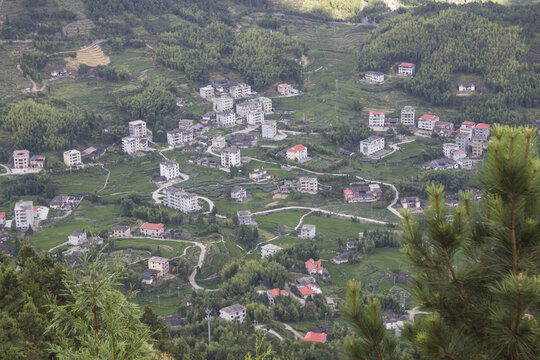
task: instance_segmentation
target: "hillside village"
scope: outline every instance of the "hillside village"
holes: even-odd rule
[[[479,204],[484,194],[476,178],[481,171],[496,121],[468,110],[496,92],[479,74],[458,73],[450,79],[452,86],[443,93],[453,101],[439,103],[410,89],[428,64],[415,57],[394,59],[384,67],[375,61],[357,66],[360,46],[377,28],[390,11],[379,9],[358,21],[342,22],[278,11],[267,16],[265,10],[233,11],[235,19],[227,23],[219,3],[202,10],[198,4],[187,13],[173,13],[151,19],[148,29],[133,18],[134,29],[107,27],[97,6],[91,10],[102,17],[93,21],[80,14],[66,21],[59,35],[48,38],[55,46],[35,74],[19,61],[10,65],[24,75],[3,108],[0,130],[0,188],[0,250],[16,264],[20,250],[29,245],[76,273],[98,258],[107,267],[122,267],[123,275],[116,286],[165,326],[168,334],[186,338],[184,350],[206,354],[207,358],[229,360],[217,349],[227,343],[226,332],[240,336],[262,331],[279,344],[286,344],[298,354],[337,354],[352,330],[344,324],[343,310],[350,280],[358,280],[364,299],[378,299],[385,331],[400,338],[406,324],[429,315],[415,297],[414,268],[402,254],[403,220],[407,213],[423,227],[430,212],[428,185],[445,185],[444,204],[452,210],[466,197]],[[19,117],[36,112],[46,114],[32,117],[36,123],[57,122],[30,132],[39,142],[25,140]],[[537,106],[512,107],[540,134]],[[245,45],[268,38],[272,61],[255,61],[263,52]],[[36,41],[9,40],[0,51],[24,51]],[[198,17],[210,14],[221,21],[201,26]],[[117,35],[97,33],[115,28]],[[7,10],[21,6],[10,0]],[[261,63],[267,68],[249,68]]]
[[[180,119],[177,128],[166,131],[166,144],[154,142],[145,120],[135,120],[128,123],[129,134],[107,149],[90,148],[63,151],[64,165],[72,172],[92,166],[100,166],[99,159],[114,147],[132,157],[144,157],[147,153],[158,152],[164,159],[159,165],[159,175],[151,179],[159,188],[152,195],[155,203],[190,216],[201,213],[206,216],[212,215],[221,218],[230,217],[216,211],[214,203],[202,193],[198,194],[184,190],[181,184],[190,177],[183,173],[179,162],[165,158],[165,151],[200,152],[199,157],[191,158],[187,161],[229,173],[234,170],[236,179],[242,177],[254,183],[273,184],[276,188],[267,195],[302,193],[314,195],[327,191],[328,185],[318,180],[317,175],[333,175],[307,171],[313,175],[284,180],[279,180],[261,167],[245,173],[239,173],[238,169],[258,159],[242,155],[242,151],[256,149],[259,139],[273,142],[269,149],[275,149],[275,164],[288,171],[310,163],[309,147],[299,144],[279,150],[284,139],[295,136],[294,132],[279,129],[276,120],[266,120],[266,116],[274,114],[272,98],[259,96],[251,89],[251,85],[221,80],[198,89],[198,95],[212,106],[213,112],[206,113],[198,119]],[[335,150],[347,156],[364,156],[378,161],[400,150],[400,144],[414,142],[416,137],[429,137],[435,134],[445,141],[442,145],[443,158],[431,160],[421,165],[423,170],[471,169],[482,161],[489,137],[489,125],[465,121],[456,130],[453,123],[441,121],[438,115],[424,114],[419,117],[412,105],[401,108],[400,118],[387,118],[384,111],[370,111],[367,125],[375,133],[349,149],[339,148]],[[27,201],[17,202],[13,210],[13,219],[6,218],[5,211],[1,213],[3,226],[22,232],[29,230],[38,231],[40,220],[46,220],[48,209],[62,209],[67,215],[80,205],[82,198],[71,195],[59,195],[50,201],[49,207],[37,207]],[[317,277],[330,277],[320,261],[310,258],[305,261],[305,273],[295,280],[294,286],[286,285],[285,289],[258,290],[259,294],[267,296],[271,307],[276,297],[289,296],[303,303],[308,297],[324,293],[317,284]],[[120,239],[137,237],[175,239],[175,235],[162,223],[145,222],[136,227],[118,224],[109,229],[108,237]],[[385,196],[380,182],[365,179],[364,183],[342,188],[344,202],[353,204],[380,201]],[[67,246],[64,255],[76,262],[77,256],[104,242],[103,238],[78,228],[68,236],[66,241],[54,248]],[[145,260],[147,267],[140,274],[140,281],[147,286],[154,286],[172,278],[170,259],[154,256]],[[28,150],[14,150],[10,175],[18,175],[43,170],[45,155],[31,156]],[[416,197],[400,197],[396,190],[395,197],[387,208],[399,217],[398,208],[409,209],[420,214],[427,201]],[[344,251],[327,260],[337,265],[346,263],[358,256],[363,237],[362,231],[356,240],[349,240]],[[219,316],[228,321],[244,321],[247,309],[239,303],[219,310]],[[261,216],[265,211],[253,213],[249,210],[238,210],[234,215],[233,222],[240,227],[258,227],[254,215]],[[298,239],[313,240],[317,238],[317,226],[300,221],[295,229]],[[244,186],[234,186],[228,194],[231,202],[244,203],[251,196]],[[262,259],[271,257],[283,249],[266,241],[260,248]],[[275,89],[277,96],[297,96],[302,94],[287,84],[279,84]],[[414,63],[399,64],[398,76],[414,76]],[[322,212],[327,216],[362,222],[370,220],[333,212]],[[305,341],[325,342],[327,334],[307,332]],[[364,79],[373,85],[381,83],[371,79],[373,72],[367,72]],[[396,329],[394,319],[389,319],[388,329]],[[403,135],[398,132],[402,126],[411,135]],[[335,300],[330,297],[326,301],[331,305]],[[386,141],[391,133],[394,140]],[[219,132],[231,128],[232,132]]]

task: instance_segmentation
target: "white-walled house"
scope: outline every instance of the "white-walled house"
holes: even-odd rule
[[[277,122],[274,120],[265,120],[261,127],[261,134],[262,138],[272,139],[273,138],[277,135]]]
[[[360,142],[360,152],[365,155],[368,156],[372,155],[372,154],[384,149],[385,145],[385,139],[382,137],[376,136],[372,136],[366,139],[365,139]]]
[[[129,135],[133,137],[141,138],[147,136],[147,129],[146,122],[142,120],[136,120],[128,123],[129,127]]]
[[[241,165],[241,158],[240,149],[236,147],[230,147],[223,149],[221,153],[221,166],[225,168],[236,167]]]
[[[218,126],[223,127],[232,127],[236,125],[236,115],[232,109],[228,109],[217,113],[216,118],[216,119]]]
[[[14,215],[15,225],[17,229],[22,230],[26,230],[29,228],[34,226],[34,220],[33,201],[20,201],[15,204],[14,211]]]
[[[75,246],[80,244],[87,240],[87,235],[86,231],[80,230],[74,230],[68,237],[68,244]]]
[[[299,237],[305,239],[312,239],[316,237],[316,226],[314,225],[308,224],[304,224],[301,228],[299,233]]]
[[[164,224],[160,223],[158,224],[145,222],[139,227],[141,234],[148,236],[157,237],[158,237],[162,235],[164,231]]]
[[[160,176],[162,176],[169,180],[180,177],[179,167],[178,163],[174,161],[168,160],[169,161],[161,162],[160,165]]]
[[[29,167],[30,163],[30,152],[27,150],[16,150],[14,151],[13,152],[13,168],[16,169],[26,169]]]
[[[398,74],[404,76],[411,76],[414,74],[415,70],[415,63],[403,62],[399,64],[398,69]]]
[[[152,256],[148,261],[148,269],[157,270],[158,272],[157,277],[161,277],[169,273],[169,260],[166,258],[156,256]]]
[[[227,321],[231,321],[238,320],[241,324],[245,320],[246,314],[246,308],[243,306],[239,304],[235,304],[230,306],[223,308],[219,310],[219,316]]]
[[[301,162],[307,159],[307,148],[300,144],[293,146],[293,147],[286,150],[286,158],[289,160]]]
[[[212,85],[208,85],[204,87],[201,87],[199,90],[199,94],[202,98],[207,99],[213,97],[215,93],[214,87]]]
[[[427,114],[423,114],[418,120],[418,126],[417,124],[418,129],[428,131],[433,131],[435,127],[435,124],[439,121],[439,117],[435,115]]]
[[[75,149],[71,149],[73,150],[64,151],[63,155],[63,159],[65,164],[67,167],[71,167],[82,164],[81,155],[80,151],[79,151]]]
[[[368,83],[375,84],[380,84],[384,83],[385,77],[384,73],[379,72],[375,71],[367,71],[365,74],[365,79]]]
[[[368,125],[370,128],[375,127],[384,127],[385,125],[385,113],[380,111],[371,111],[369,115],[369,125]]]
[[[401,123],[406,126],[414,127],[415,125],[415,108],[411,106],[406,106],[402,108],[401,113]]]
[[[280,247],[276,245],[272,244],[266,244],[261,247],[261,256],[262,258],[266,258],[272,256],[283,249]]]
[[[187,214],[199,211],[198,198],[196,194],[186,192],[186,191],[180,188],[173,187],[169,187],[165,189],[165,194],[164,205]]]

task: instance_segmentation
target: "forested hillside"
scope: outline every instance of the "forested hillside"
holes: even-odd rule
[[[481,103],[467,110],[472,120],[479,121],[510,122],[504,111],[498,111],[505,107],[536,107],[540,100],[540,90],[536,73],[537,65],[529,63],[528,52],[537,40],[538,28],[536,19],[540,16],[540,6],[536,5],[511,9],[493,5],[483,5],[473,4],[456,8],[445,5],[432,5],[407,12],[384,22],[366,38],[365,43],[359,54],[359,71],[373,70],[388,71],[396,62],[407,61],[417,64],[417,71],[414,77],[405,81],[403,86],[409,92],[426,98],[434,105],[450,105],[455,102],[453,76],[458,73],[466,73],[480,75],[488,91]]]

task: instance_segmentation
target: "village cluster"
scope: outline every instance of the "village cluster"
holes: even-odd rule
[[[179,119],[177,127],[166,132],[167,150],[177,149],[188,152],[206,153],[212,156],[190,158],[188,162],[227,171],[251,162],[251,157],[242,157],[241,150],[257,148],[259,137],[251,132],[258,132],[263,140],[281,141],[287,137],[286,132],[278,129],[278,121],[265,119],[267,115],[274,113],[272,99],[260,96],[247,84],[221,80],[200,88],[198,95],[212,104],[213,111],[203,115],[198,123],[190,119]],[[400,125],[407,127],[418,136],[430,136],[434,134],[450,140],[442,145],[445,158],[433,160],[423,165],[423,169],[437,170],[459,168],[471,169],[474,159],[481,159],[487,146],[490,125],[466,121],[456,130],[451,122],[441,121],[437,115],[424,114],[417,118],[414,106],[404,106],[400,118],[388,118],[382,110],[369,112],[368,127],[378,134],[360,141],[356,150],[365,157],[380,159],[392,153],[386,146],[387,131]],[[159,175],[151,180],[159,186],[157,203],[187,214],[201,212],[200,196],[173,185],[184,180],[178,161],[166,160],[159,164]],[[13,226],[18,230],[38,229],[40,221],[46,220],[50,209],[62,212],[60,219],[67,216],[82,203],[83,197],[59,195],[50,201],[49,207],[36,206],[30,201],[20,201],[15,204],[13,220],[7,220],[5,212],[0,212],[0,228]],[[308,259],[305,263],[306,274],[295,279],[296,287],[292,289],[272,289],[257,291],[273,306],[278,296],[292,296],[301,301],[322,291],[317,282],[317,277],[328,277],[329,273],[323,266],[320,260]],[[152,133],[143,119],[128,122],[129,134],[121,139],[121,151],[132,156],[141,156],[150,151],[155,151]],[[177,234],[167,231],[164,224],[146,222],[139,226],[118,225],[109,230],[111,238],[130,238],[134,236],[167,239],[176,238]],[[345,203],[374,202],[384,198],[383,188],[378,183],[351,184],[342,189]],[[315,176],[305,176],[280,181],[271,195],[297,193],[316,194],[323,189]],[[68,246],[65,255],[73,259],[78,255],[103,242],[102,237],[89,235],[85,230],[77,229],[70,234],[61,246]],[[154,256],[146,260],[147,266],[141,274],[141,281],[147,285],[157,284],[171,277],[170,259]],[[12,174],[39,172],[44,168],[45,155],[30,155],[29,150],[14,150]],[[84,166],[104,155],[108,149],[91,147],[81,151],[74,149],[63,151],[63,163],[70,169]],[[309,162],[308,148],[301,143],[275,152],[284,160],[281,169],[291,170],[298,164]],[[238,303],[219,310],[219,316],[226,320],[243,322],[246,316],[246,308]],[[334,264],[344,264],[353,256],[362,237],[360,232],[358,241],[347,241],[346,249],[329,261]],[[254,183],[271,181],[276,177],[261,167],[244,174]],[[236,217],[240,226],[258,227],[251,210],[237,210]],[[249,200],[250,194],[244,186],[236,185],[230,191],[230,201],[241,203]],[[401,198],[401,207],[421,212],[425,203],[417,197]],[[302,239],[314,239],[317,235],[316,225],[304,224],[297,229],[297,236]],[[297,96],[302,92],[284,83],[276,86],[277,93],[282,96]],[[268,243],[260,247],[262,258],[270,257],[284,249],[274,244]],[[211,139],[203,134],[215,128],[226,129],[245,124],[242,130],[214,135]],[[384,83],[384,74],[371,71],[365,74],[365,81],[374,84]],[[414,76],[415,64],[401,63],[397,68],[400,76]],[[305,341],[326,342],[327,333],[307,332]],[[351,157],[355,152],[337,147],[336,152]],[[474,91],[474,84],[463,84],[462,91]],[[190,102],[178,97],[177,106],[186,106]],[[327,303],[337,311],[334,299],[327,298]],[[0,248],[4,245],[0,235]],[[285,122],[292,119],[282,116]]]

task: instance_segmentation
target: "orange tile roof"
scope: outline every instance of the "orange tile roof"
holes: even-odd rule
[[[149,230],[159,230],[163,228],[164,226],[165,225],[161,223],[157,224],[145,222],[141,225],[140,229]]]
[[[305,335],[304,340],[305,341],[315,342],[320,343],[325,343],[327,339],[327,334],[325,333],[317,333],[310,331]]]
[[[299,144],[300,145],[296,145],[291,148],[290,148],[286,151],[297,152],[302,151],[306,149],[303,145]]]

